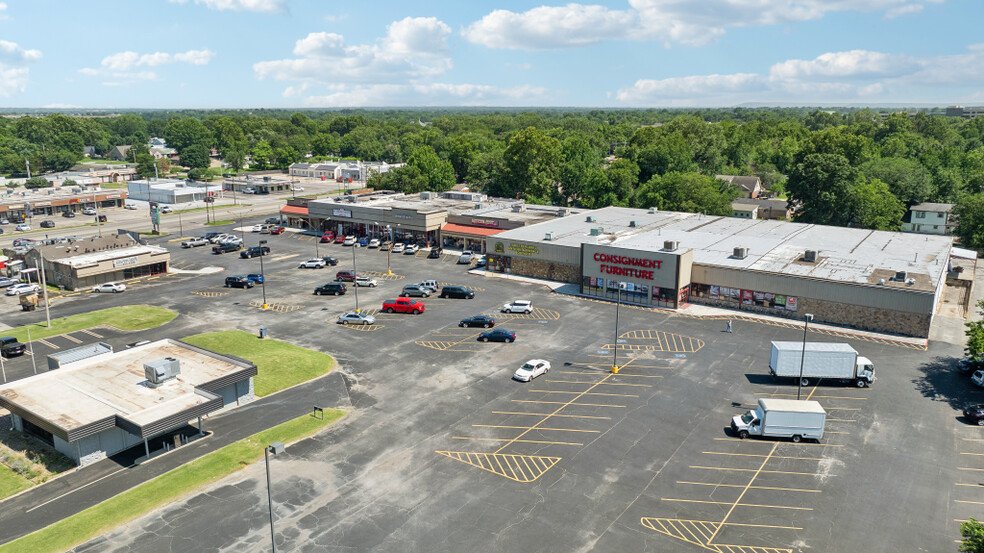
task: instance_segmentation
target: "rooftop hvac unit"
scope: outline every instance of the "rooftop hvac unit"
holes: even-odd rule
[[[806,262],[812,263],[816,262],[817,256],[817,250],[806,250],[802,259]]]
[[[899,282],[903,282],[906,281],[907,276],[907,272],[905,271],[897,271],[895,274],[894,280]]]
[[[482,208],[482,204],[481,203],[477,203],[474,205],[474,209],[480,209]]]
[[[596,220],[594,216],[587,216],[586,218],[586,222],[595,222]]]
[[[152,387],[155,387],[174,379],[180,374],[180,365],[179,360],[170,357],[156,360],[144,364],[145,377]]]
[[[906,280],[906,284],[911,286],[915,284],[915,279],[913,278],[909,278],[907,279]]]
[[[744,247],[735,247],[733,251],[733,257],[737,259],[746,259],[748,252],[748,248]]]
[[[557,211],[556,216],[561,217],[569,215],[569,209],[565,208],[562,208]]]
[[[264,176],[263,179],[263,181],[270,182],[272,180],[270,176]]]
[[[676,251],[679,246],[679,242],[674,240],[668,240],[664,241],[663,248],[665,251]]]
[[[545,234],[544,240],[549,241],[553,240],[553,233],[551,232],[549,232]]]
[[[600,236],[603,232],[603,228],[601,227],[594,227],[590,229],[590,235],[593,236]]]
[[[633,220],[630,220],[628,226],[631,228],[635,228],[637,225],[637,221]]]
[[[421,200],[422,199],[427,200],[432,199],[432,197],[433,197],[431,192],[421,192],[419,196]]]
[[[653,207],[651,207],[648,209],[648,213],[651,214],[656,214],[657,212],[657,208]]]
[[[521,205],[515,205],[512,207],[512,211],[515,212],[522,212],[526,209],[524,204],[519,204]]]

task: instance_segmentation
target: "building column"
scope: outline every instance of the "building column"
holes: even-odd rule
[[[148,459],[150,458],[149,444],[147,438],[144,438],[145,452],[147,460]]]

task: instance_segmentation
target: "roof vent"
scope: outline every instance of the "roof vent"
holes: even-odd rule
[[[648,209],[648,213],[651,214],[656,214],[657,212],[657,208],[655,207],[651,207]]]
[[[565,208],[562,208],[557,211],[556,216],[561,217],[569,215],[569,209]]]
[[[663,250],[668,251],[676,251],[679,246],[679,242],[675,240],[668,240],[663,242]]]
[[[145,376],[148,382],[152,387],[156,387],[176,378],[180,373],[180,364],[177,359],[170,357],[156,360],[144,364]]]
[[[810,263],[815,263],[817,258],[817,250],[806,250],[803,257],[803,261]]]
[[[915,279],[913,278],[910,278],[906,279],[906,284],[910,286],[914,285],[915,283]]]
[[[590,230],[590,235],[593,236],[600,236],[603,232],[603,228],[601,227],[592,227]]]
[[[893,280],[897,281],[898,282],[902,282],[906,281],[907,276],[907,272],[905,271],[896,271],[895,276]]]
[[[482,204],[480,203],[476,203],[474,207],[474,209],[480,209],[482,208]]]
[[[748,252],[748,248],[744,247],[735,247],[733,250],[733,257],[737,259],[746,259]]]
[[[553,233],[551,232],[549,232],[545,234],[544,240],[549,241],[553,240]]]
[[[594,216],[590,216],[590,215],[586,217],[586,222],[595,222],[596,220]]]
[[[637,221],[633,220],[630,220],[628,226],[631,228],[635,228],[637,225]]]
[[[517,213],[525,211],[525,206],[524,204],[521,204],[517,205],[513,205],[512,207],[512,211]]]
[[[878,285],[885,285],[885,280],[884,278],[880,278],[878,281]]]

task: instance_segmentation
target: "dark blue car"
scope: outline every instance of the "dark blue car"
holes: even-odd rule
[[[514,342],[516,338],[515,332],[503,329],[495,328],[497,329],[488,330],[481,333],[478,338],[478,341],[487,342],[491,341]]]
[[[247,274],[246,277],[247,279],[254,282],[258,284],[260,284],[264,282],[264,276],[261,274],[257,273]]]

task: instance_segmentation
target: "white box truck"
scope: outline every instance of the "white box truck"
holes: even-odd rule
[[[811,379],[821,379],[825,378],[852,381],[857,387],[865,387],[875,381],[875,369],[870,359],[859,355],[855,349],[846,343],[818,342],[807,342],[805,350],[802,342],[773,341],[770,356],[770,371],[773,376],[801,379],[801,386],[808,386]]]
[[[757,436],[790,438],[798,444],[803,438],[818,440],[823,438],[826,416],[826,412],[818,402],[814,401],[765,398],[759,398],[758,408],[733,417],[731,424],[732,431],[739,437],[743,439],[749,436]]]

